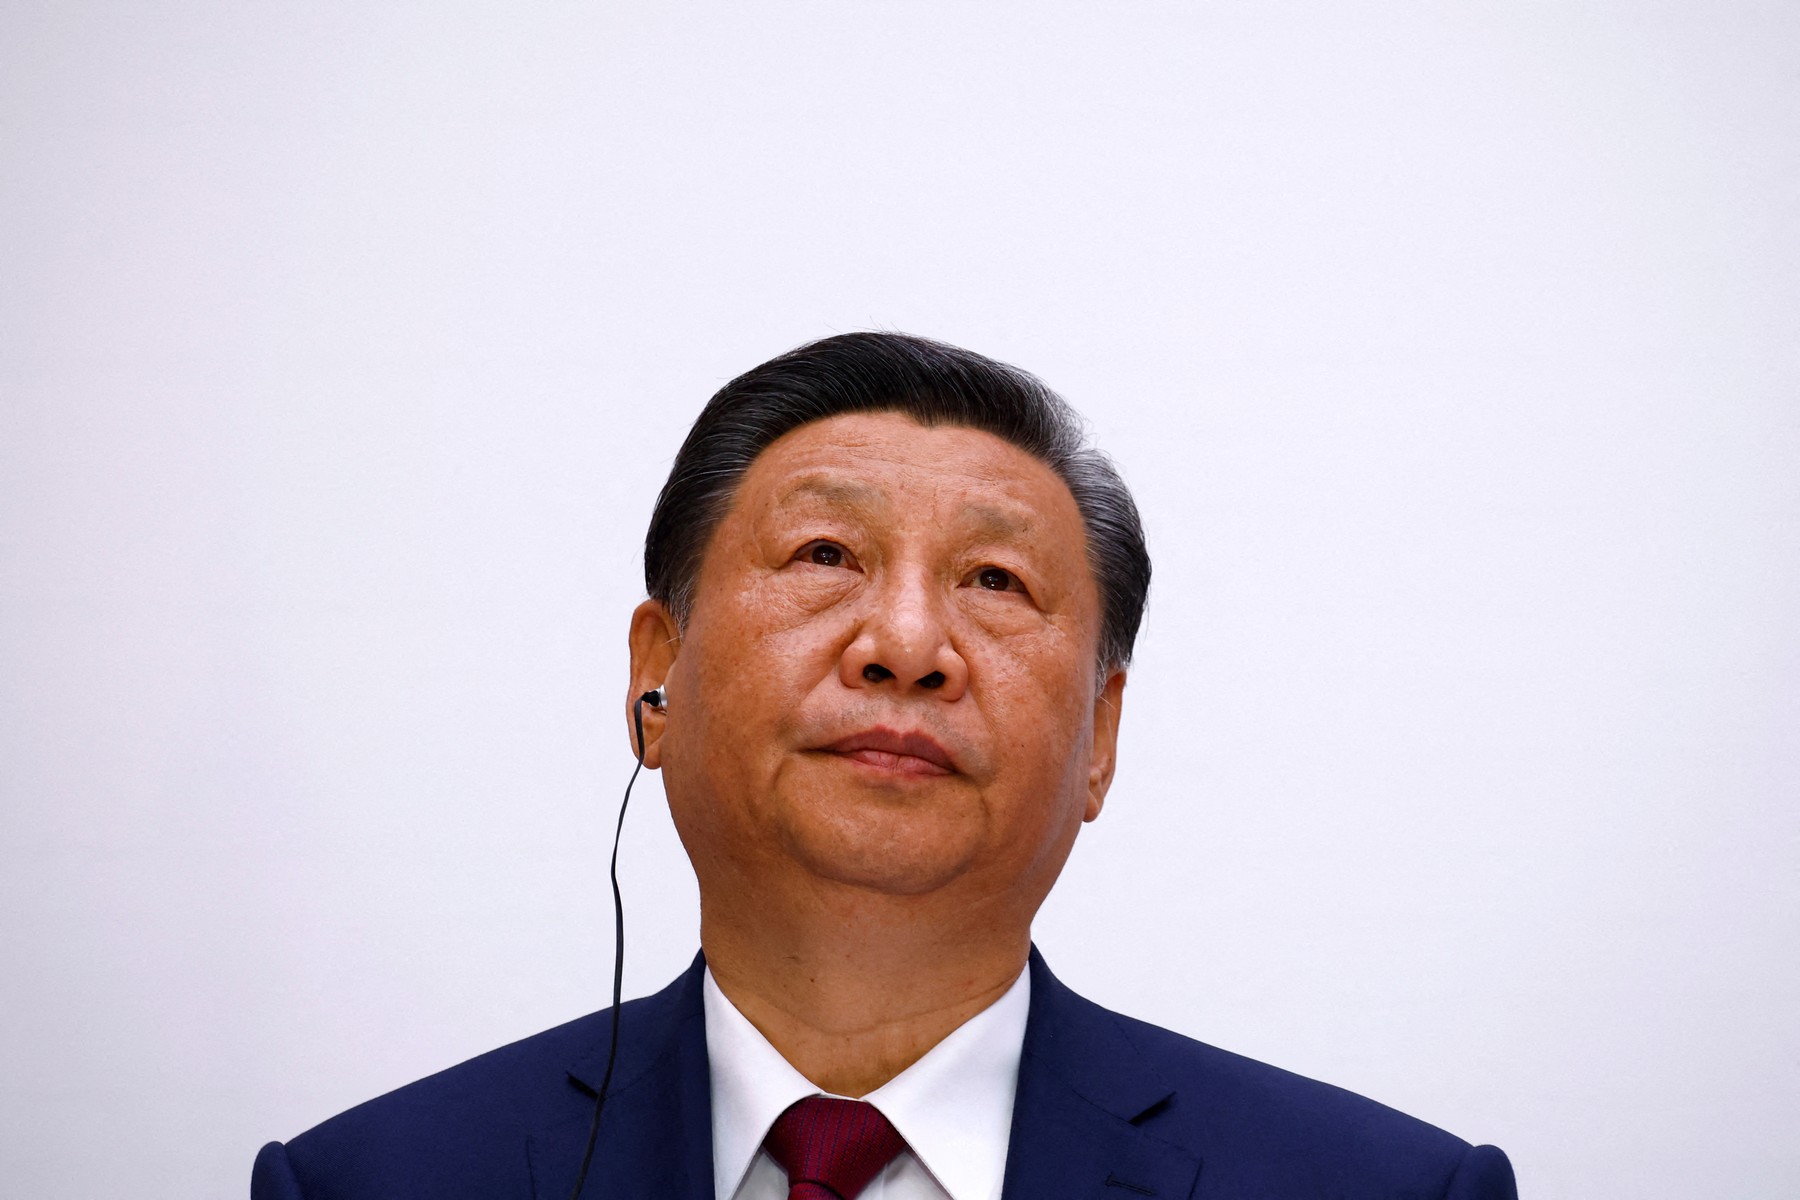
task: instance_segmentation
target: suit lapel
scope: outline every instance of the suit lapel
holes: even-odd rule
[[[1174,1092],[1126,1037],[1111,1013],[1075,995],[1055,979],[1034,946],[1030,961],[1032,991],[1003,1190],[1004,1200],[1134,1200],[1138,1197],[1184,1200],[1193,1193],[1201,1161],[1189,1151],[1144,1132],[1135,1123],[1170,1100]]]
[[[692,967],[661,993],[625,1005],[621,1011],[619,1054],[593,1159],[582,1194],[589,1200],[713,1200],[710,1091],[701,988],[703,960],[697,957]],[[541,1200],[567,1200],[578,1173],[591,1119],[591,1107],[582,1117],[542,1130],[530,1139],[529,1153],[535,1195]],[[607,1023],[601,1022],[602,1041],[569,1068],[569,1077],[592,1097],[605,1071]]]
[[[1003,1189],[1004,1200],[1188,1200],[1201,1170],[1197,1155],[1140,1130],[1137,1123],[1168,1102],[1175,1093],[1127,1038],[1111,1013],[1075,995],[1055,979],[1034,947],[1031,954],[1032,990]],[[584,1196],[592,1200],[713,1200],[710,1088],[701,989],[703,962],[699,960],[665,990],[622,1009],[619,1058]],[[528,1150],[535,1195],[541,1200],[566,1200],[576,1178],[592,1111],[533,1134]],[[568,1069],[570,1077],[591,1096],[605,1068],[604,1039]]]

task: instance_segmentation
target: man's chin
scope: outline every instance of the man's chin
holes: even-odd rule
[[[788,840],[791,856],[811,876],[828,883],[890,896],[921,896],[945,889],[966,873],[975,856],[973,846],[945,845],[941,830],[928,846],[886,830],[848,829],[841,824],[832,828],[791,831]]]

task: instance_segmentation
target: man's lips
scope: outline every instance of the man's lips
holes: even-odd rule
[[[883,727],[877,727],[844,737],[821,747],[823,751],[844,756],[869,766],[905,774],[932,776],[954,774],[958,770],[949,752],[929,735],[917,731],[905,732]]]

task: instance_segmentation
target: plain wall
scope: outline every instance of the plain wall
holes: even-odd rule
[[[798,342],[847,328],[898,328],[964,344],[1037,372],[1087,414],[1144,506],[1157,580],[1128,695],[1119,781],[1035,929],[1055,970],[1100,1002],[1378,1098],[1512,1154],[1528,1197],[1793,1198],[1800,1183],[1800,17],[1793,3],[1291,4],[22,4],[0,6],[0,1168],[12,1197],[240,1197],[256,1147],[425,1073],[600,1006],[612,949],[603,857],[626,769],[624,637],[650,504],[689,420],[724,379]],[[653,991],[695,952],[695,891],[652,778],[627,828],[628,993]]]

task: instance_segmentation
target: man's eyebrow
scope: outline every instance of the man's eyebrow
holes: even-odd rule
[[[865,510],[885,509],[891,503],[887,491],[868,483],[827,475],[807,475],[796,480],[777,494],[777,502],[783,504],[805,499],[818,499],[832,505]],[[970,531],[982,539],[1000,541],[1025,539],[1030,536],[1035,524],[1030,511],[981,503],[971,503],[963,506],[962,517]]]
[[[792,483],[777,496],[778,502],[785,503],[804,498],[816,498],[831,504],[863,508],[884,507],[887,502],[886,493],[880,489],[865,483],[824,475],[807,475]]]
[[[971,526],[979,536],[996,540],[1003,540],[1027,537],[1031,532],[1033,524],[1029,513],[985,504],[970,504],[963,509]]]

